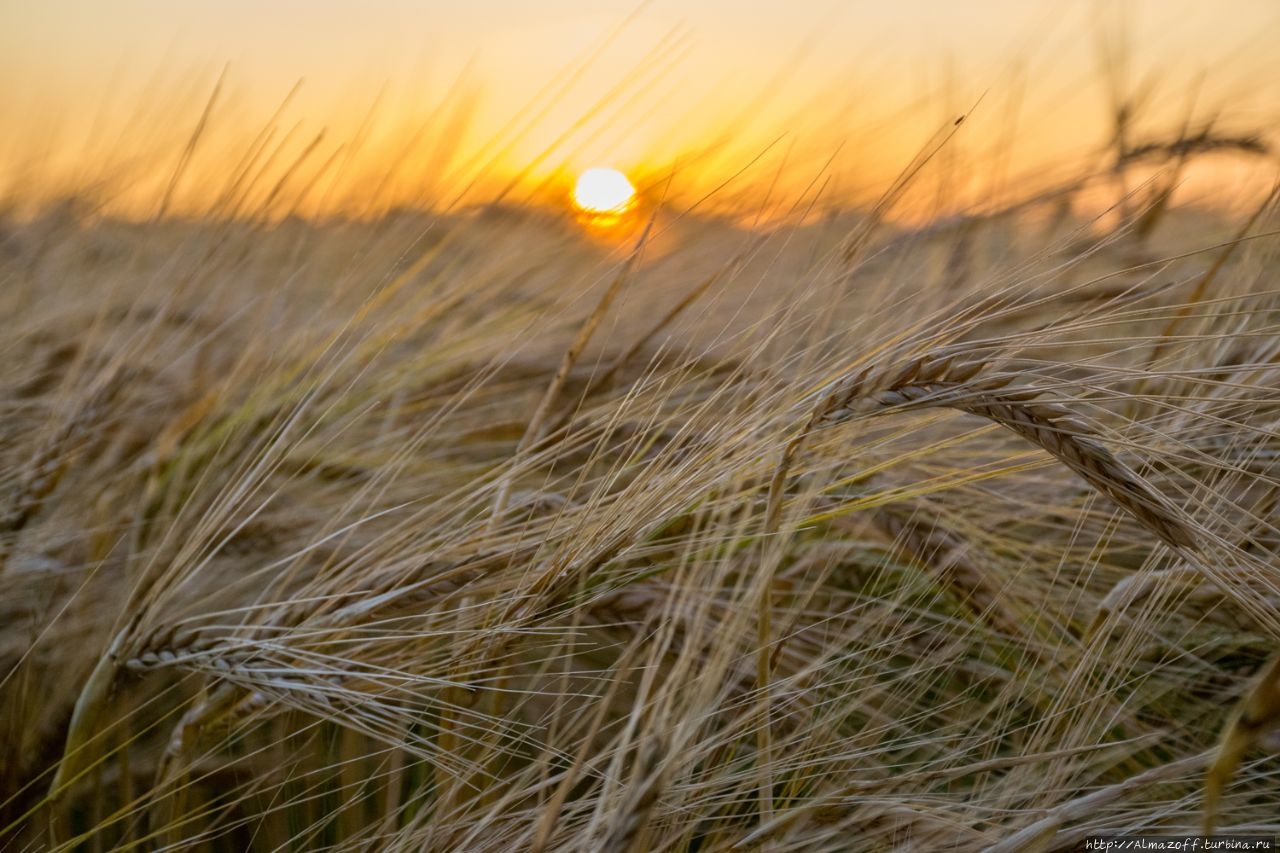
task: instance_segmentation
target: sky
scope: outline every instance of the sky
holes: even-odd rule
[[[144,207],[164,192],[215,86],[219,92],[171,203],[195,209],[226,192],[228,178],[249,154],[261,195],[287,179],[278,199],[306,194],[300,209],[378,210],[397,205],[458,205],[500,197],[516,202],[555,197],[576,172],[595,165],[615,165],[655,190],[697,199],[710,192],[730,206],[749,198],[792,207],[819,193],[830,199],[872,199],[964,113],[967,124],[941,149],[936,203],[968,203],[1028,174],[1065,173],[1107,140],[1109,90],[1150,91],[1139,117],[1150,134],[1192,115],[1218,115],[1221,127],[1244,131],[1278,126],[1280,96],[1280,3],[1270,0],[1088,2],[1029,0],[859,0],[586,2],[582,0],[475,0],[467,3],[402,0],[0,0],[0,151],[10,165],[0,176],[10,194],[109,184],[112,196]]]

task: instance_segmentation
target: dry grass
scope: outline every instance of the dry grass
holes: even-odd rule
[[[248,216],[132,223],[63,209],[0,221],[0,496],[0,845],[5,849],[664,850],[1067,849],[1091,832],[1184,832],[1206,820],[1239,833],[1275,834],[1276,763],[1256,749],[1275,720],[1280,478],[1280,375],[1275,198],[1237,221],[1135,193],[1099,222],[1069,213],[1075,198],[1107,189],[1123,166],[1263,145],[1207,127],[1127,148],[1102,170],[992,214],[895,229],[885,214],[907,183],[929,179],[942,134],[867,218],[853,212],[750,231],[658,206],[616,246],[590,240],[565,216],[498,209],[315,223]]]

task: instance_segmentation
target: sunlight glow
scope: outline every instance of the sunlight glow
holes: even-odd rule
[[[609,168],[593,168],[587,170],[580,175],[576,183],[573,194],[575,204],[584,212],[595,215],[615,215],[625,212],[635,200],[635,188],[622,172]]]

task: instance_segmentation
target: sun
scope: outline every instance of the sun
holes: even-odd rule
[[[578,208],[587,214],[603,216],[615,216],[628,210],[635,201],[635,188],[622,172],[611,168],[592,168],[585,171],[578,177],[573,193],[573,199]]]

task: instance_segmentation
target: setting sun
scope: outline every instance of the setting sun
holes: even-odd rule
[[[600,215],[618,214],[627,210],[634,201],[635,188],[624,174],[612,168],[593,168],[581,173],[574,188],[573,197],[577,206],[586,213]]]

